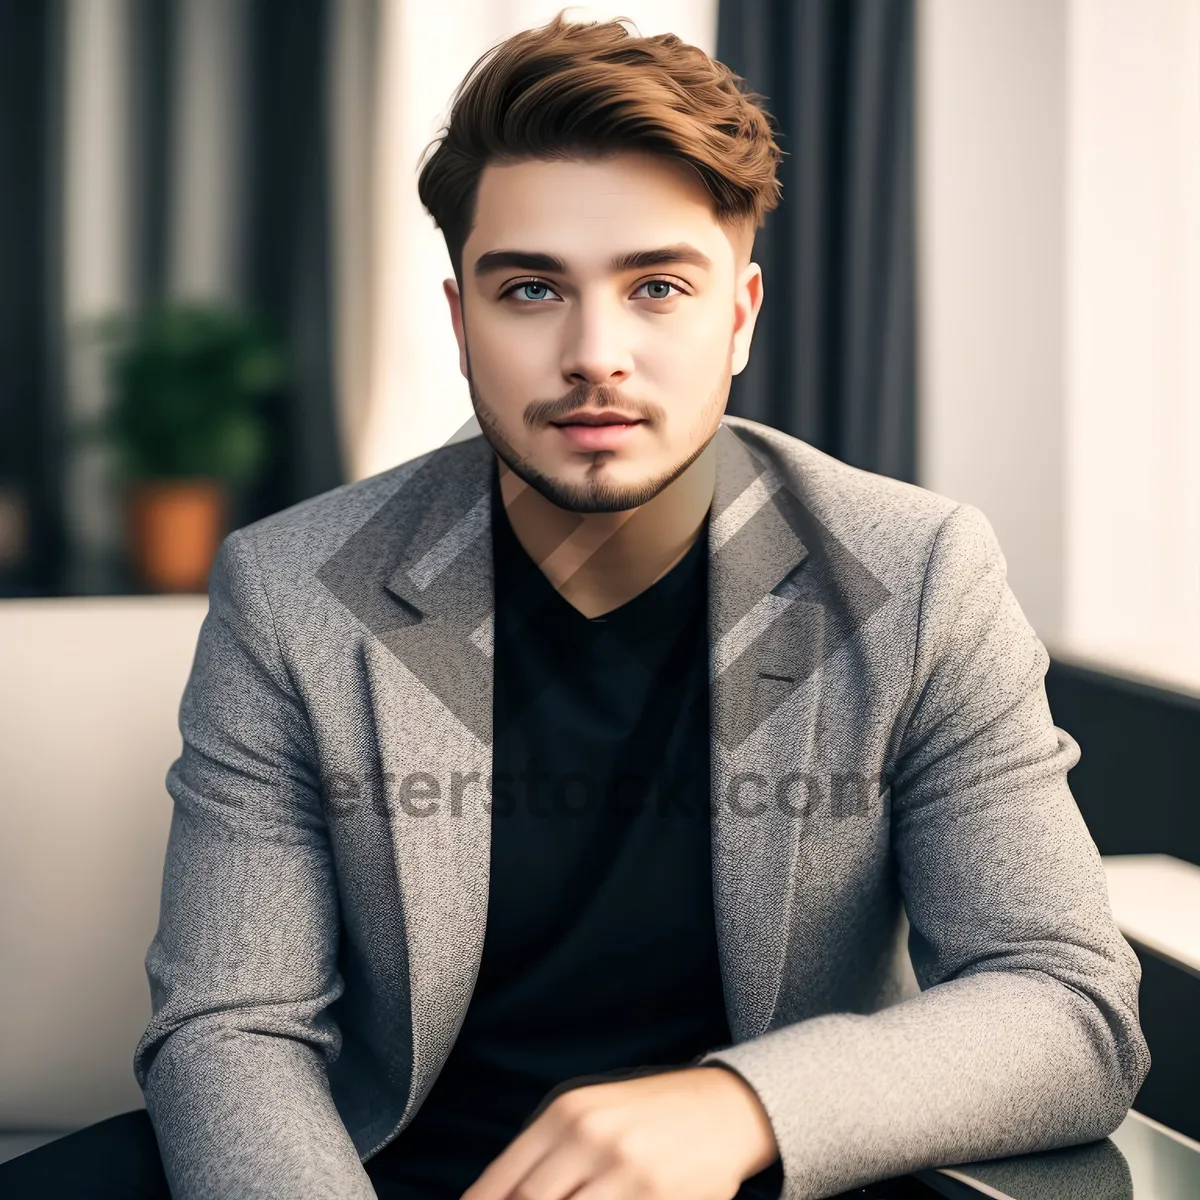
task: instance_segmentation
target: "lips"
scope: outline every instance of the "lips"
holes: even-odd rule
[[[558,426],[581,425],[592,426],[637,424],[643,419],[630,415],[609,412],[599,413],[585,413],[581,412],[561,421],[551,422]]]
[[[598,422],[593,421],[595,414],[587,414],[593,419],[586,424],[582,421],[574,422],[555,423],[554,426],[568,445],[585,452],[608,451],[617,451],[638,437],[638,432],[646,422],[640,419],[625,421],[615,421],[607,414]]]

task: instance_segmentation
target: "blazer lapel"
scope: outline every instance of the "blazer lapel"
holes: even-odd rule
[[[482,954],[486,922],[490,860],[490,810],[483,801],[492,769],[492,638],[494,585],[490,528],[492,452],[485,440],[453,444],[430,458],[398,492],[389,522],[400,545],[400,559],[383,584],[402,619],[366,651],[382,762],[398,783],[409,778],[425,796],[405,805],[398,789],[389,810],[409,965],[412,1042],[411,1083],[402,1121],[406,1123],[419,1106],[449,1054],[468,1008]]]
[[[780,476],[726,425],[721,427],[709,538],[709,634],[712,740],[713,867],[716,920],[728,1019],[735,1042],[759,1035],[768,1028],[782,976],[799,825],[777,801],[776,784],[787,772],[801,769],[810,752],[817,718],[824,631],[823,606],[804,600],[799,585],[808,551],[801,537],[798,504]]]
[[[408,1122],[441,1069],[466,1015],[483,948],[490,863],[490,815],[483,798],[492,767],[492,653],[494,586],[490,531],[493,453],[486,439],[476,438],[444,447],[418,467],[359,537],[352,557],[375,583],[355,585],[377,641],[364,643],[364,665],[371,693],[381,767],[389,783],[389,817],[408,953],[412,1024],[412,1076],[403,1122]],[[736,1041],[764,1032],[772,1015],[782,972],[799,824],[775,803],[774,781],[809,757],[817,716],[825,630],[822,604],[805,599],[797,580],[808,553],[799,533],[804,518],[780,476],[724,423],[716,433],[717,471],[709,528],[709,645],[711,686],[714,904],[728,1016]]]

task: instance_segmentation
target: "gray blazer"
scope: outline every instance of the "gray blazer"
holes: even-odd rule
[[[732,1045],[701,1056],[736,1069],[761,1098],[781,1148],[785,1200],[824,1196],[910,1170],[1102,1139],[1122,1121],[1150,1065],[1136,1010],[1140,966],[1112,920],[1101,863],[1066,782],[1080,747],[1052,722],[1043,685],[1049,658],[1006,583],[1006,563],[988,519],[975,507],[847,465],[772,427],[727,415],[716,435],[716,488],[708,531],[714,906]],[[492,669],[491,444],[470,434],[419,458],[305,501],[227,535],[210,575],[209,605],[179,713],[183,749],[165,777],[173,805],[157,933],[145,958],[154,1013],[132,1062],[176,1197],[358,1199],[375,1195],[362,1164],[409,1124],[447,1057],[467,1010],[483,945],[489,873]]]

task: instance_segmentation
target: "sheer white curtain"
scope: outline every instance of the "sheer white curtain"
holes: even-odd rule
[[[446,121],[453,90],[479,56],[514,33],[544,24],[566,5],[542,0],[460,0],[439,4],[393,0],[345,0],[340,7],[335,48],[334,119],[338,159],[337,239],[338,303],[338,378],[348,477],[360,480],[442,444],[473,415],[466,383],[458,369],[458,353],[441,281],[453,274],[442,236],[418,200],[416,185],[420,154]],[[568,20],[597,20],[628,16],[643,36],[670,32],[714,55],[717,0],[629,0],[613,6],[569,5]]]
[[[331,117],[332,208],[334,357],[335,384],[345,475],[356,480],[372,472],[360,470],[370,396],[375,334],[376,278],[373,244],[375,223],[373,185],[380,118],[378,98],[380,58],[379,39],[381,16],[379,0],[344,0],[333,8],[334,26],[330,42],[333,58],[330,89]]]
[[[104,366],[101,350],[82,335],[87,323],[105,313],[130,308],[136,301],[132,180],[135,153],[128,120],[133,16],[128,0],[70,0],[65,9],[65,36],[62,193],[62,318],[68,335],[64,339],[64,399],[68,421],[98,416],[105,404]],[[120,539],[119,515],[114,509],[106,485],[110,455],[103,446],[87,446],[74,455],[66,471],[64,505],[70,544],[68,587],[86,590],[101,572],[103,558],[116,552]]]

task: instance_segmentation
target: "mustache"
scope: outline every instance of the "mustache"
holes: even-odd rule
[[[524,414],[524,424],[532,429],[553,421],[560,421],[577,411],[587,409],[616,409],[640,418],[651,420],[654,414],[646,405],[631,399],[608,387],[580,386],[559,399],[545,402],[534,402],[527,407]]]

